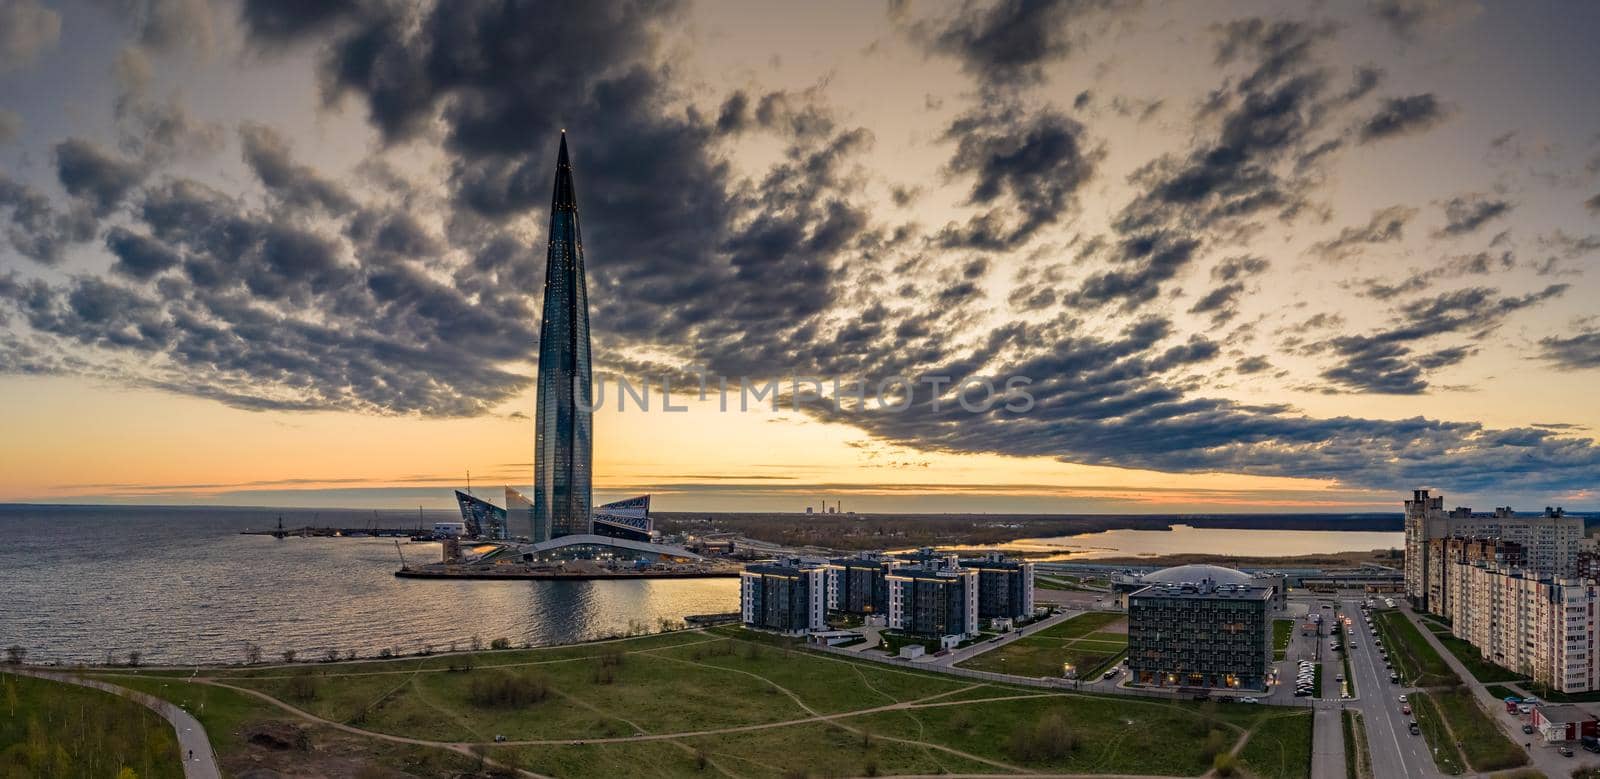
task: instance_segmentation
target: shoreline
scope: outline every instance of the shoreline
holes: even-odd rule
[[[396,578],[476,580],[540,580],[573,581],[636,579],[676,579],[735,578],[739,576],[739,571],[698,571],[590,572],[586,573],[527,571],[500,572],[485,570],[459,571],[447,570],[431,570],[404,568],[394,572]]]

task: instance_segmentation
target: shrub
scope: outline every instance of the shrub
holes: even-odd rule
[[[510,640],[504,637],[500,637],[492,640],[490,644],[490,649],[495,650],[505,650],[510,648]]]
[[[501,672],[475,676],[469,686],[468,698],[471,703],[481,707],[510,708],[526,706],[541,702],[550,695],[550,687],[547,680],[540,676],[522,675]]]
[[[1236,758],[1230,753],[1223,752],[1215,755],[1212,762],[1214,773],[1220,777],[1229,777],[1235,774],[1237,766]]]
[[[314,700],[318,697],[319,689],[318,680],[308,672],[294,675],[288,682],[288,693],[291,698],[297,701],[306,702]]]
[[[1058,711],[1051,711],[1030,726],[1023,726],[1014,731],[1010,740],[1010,752],[1017,759],[1028,762],[1036,762],[1058,760],[1067,756],[1076,748],[1076,740],[1065,715]]]

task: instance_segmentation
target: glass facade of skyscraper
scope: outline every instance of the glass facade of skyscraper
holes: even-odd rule
[[[536,412],[536,439],[533,526],[549,528],[549,538],[590,532],[592,505],[592,386],[589,326],[584,261],[573,177],[564,133],[559,150],[551,211],[541,331]]]

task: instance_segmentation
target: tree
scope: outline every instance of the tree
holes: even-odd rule
[[[328,662],[330,663],[339,661],[339,651],[335,648],[327,648],[324,658],[324,662]]]
[[[243,650],[246,658],[246,663],[252,665],[260,663],[262,658],[262,648],[258,645],[251,642],[245,642]]]
[[[283,652],[282,657],[285,664],[293,664],[296,660],[297,652],[291,648]]]
[[[494,650],[505,650],[510,648],[510,642],[508,638],[501,637],[492,640],[489,647]]]
[[[116,779],[139,779],[138,775],[131,767],[123,766],[117,775]]]
[[[6,663],[13,665],[21,665],[24,661],[27,653],[27,649],[19,645],[14,644],[6,648]]]
[[[470,638],[470,645],[473,652],[482,651],[483,643],[481,637],[475,634]]]
[[[137,650],[134,650],[129,652],[127,656],[128,660],[128,667],[138,667],[142,656],[141,652]]]

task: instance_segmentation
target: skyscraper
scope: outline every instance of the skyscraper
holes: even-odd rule
[[[584,263],[573,177],[563,130],[558,156],[550,220],[538,373],[533,526],[549,527],[549,538],[590,532],[592,503],[591,484],[592,452],[592,389],[589,326]]]

